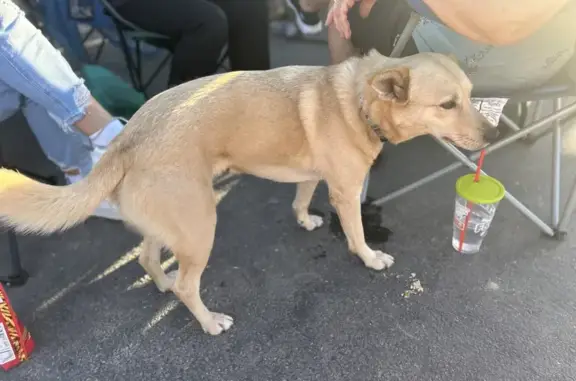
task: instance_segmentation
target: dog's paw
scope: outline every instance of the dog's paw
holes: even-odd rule
[[[371,260],[365,263],[367,267],[377,270],[383,270],[391,267],[394,263],[394,257],[381,251],[374,251],[374,255]]]
[[[157,288],[158,288],[160,292],[164,293],[168,291],[171,291],[174,285],[178,272],[178,270],[174,270],[166,274],[166,275],[162,280],[162,281],[157,284]]]
[[[208,333],[213,336],[218,335],[227,330],[230,329],[233,324],[233,318],[227,315],[219,313],[214,312],[210,312],[212,319],[207,323],[202,325],[204,332]]]
[[[323,224],[323,218],[319,216],[315,215],[309,215],[308,218],[298,220],[298,223],[300,226],[308,231],[312,231],[322,226]]]

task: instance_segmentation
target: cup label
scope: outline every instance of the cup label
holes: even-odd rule
[[[459,230],[463,230],[464,228],[464,223],[467,215],[470,211],[470,209],[466,207],[466,206],[462,204],[457,202],[455,208],[454,222],[456,226]]]
[[[485,236],[493,218],[497,206],[493,204],[479,204],[475,206],[481,207],[481,210],[476,210],[476,213],[472,213],[468,220],[468,229],[481,236]],[[457,202],[456,201],[454,217],[454,223],[457,229],[461,231],[464,230],[467,215],[471,213],[471,209],[464,204]]]

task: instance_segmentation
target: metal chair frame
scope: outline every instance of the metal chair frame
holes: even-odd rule
[[[505,115],[501,115],[501,121],[515,131],[513,134],[486,148],[486,154],[494,152],[522,139],[536,135],[540,136],[551,131],[553,135],[552,158],[552,173],[551,222],[547,223],[511,194],[506,191],[505,198],[521,213],[540,228],[542,232],[551,237],[562,238],[567,234],[567,229],[576,204],[576,180],[572,187],[561,214],[561,199],[560,195],[561,181],[562,144],[561,146],[562,128],[571,119],[576,118],[576,103],[565,106],[562,105],[562,98],[575,95],[575,85],[571,83],[564,86],[543,86],[535,91],[529,92],[525,95],[512,94],[506,95],[499,94],[490,95],[494,97],[506,97],[513,101],[521,102],[525,120],[528,102],[535,102],[533,110],[535,121],[524,126],[520,126]],[[479,156],[479,151],[468,156],[453,145],[441,139],[434,138],[440,145],[456,158],[456,162],[412,183],[373,201],[372,204],[382,205],[408,193],[459,168],[465,166],[475,171],[477,167],[474,162]],[[397,57],[402,53],[421,17],[418,13],[413,12],[394,48],[391,57]],[[554,100],[553,113],[538,120],[542,103],[546,100]],[[361,197],[362,202],[366,201],[370,175],[365,179]],[[479,97],[491,97],[481,93]]]

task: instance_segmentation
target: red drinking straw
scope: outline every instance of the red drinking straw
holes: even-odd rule
[[[460,233],[459,242],[459,247],[457,251],[462,252],[463,245],[468,224],[470,219],[472,203],[469,201],[467,201],[466,206],[468,211],[465,219],[463,228]],[[485,149],[483,149],[478,160],[477,168],[475,173],[474,182],[478,182],[480,178],[482,168],[485,156]]]

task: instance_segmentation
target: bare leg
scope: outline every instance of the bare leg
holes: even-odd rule
[[[341,37],[339,33],[333,25],[328,28],[328,43],[331,59],[332,64],[337,64],[357,54],[357,50],[353,47],[352,42]]]
[[[161,251],[163,245],[153,239],[145,236],[142,245],[142,250],[138,260],[140,264],[151,278],[161,292],[165,292],[171,289],[175,280],[176,273],[172,272],[167,275],[161,267],[160,263]]]
[[[361,206],[360,201],[361,185],[353,188],[340,188],[342,187],[333,188],[329,183],[330,191],[330,200],[332,204],[336,209],[339,216],[342,227],[348,242],[349,250],[360,257],[366,266],[378,270],[382,270],[391,267],[394,262],[394,257],[380,251],[374,251],[366,244],[364,234],[361,216]]]
[[[101,130],[115,119],[91,96],[90,102],[86,108],[86,113],[84,117],[75,123],[75,125],[80,131],[89,136],[94,134]]]
[[[122,124],[117,120],[115,120],[91,95],[89,103],[85,108],[85,115],[73,125],[82,133],[90,138],[92,144],[99,143],[99,147],[107,147],[110,142],[123,128]],[[80,170],[76,168],[68,170],[63,168],[63,171],[66,175],[71,176],[70,181],[78,181],[71,179],[80,175]],[[92,161],[94,162],[98,160],[101,153],[95,156],[93,150],[92,155]],[[98,133],[103,131],[108,125],[109,127],[104,135]]]
[[[323,222],[322,216],[310,215],[308,209],[315,190],[318,184],[318,181],[309,181],[297,184],[296,196],[292,205],[298,224],[306,230],[311,231],[322,226]]]

